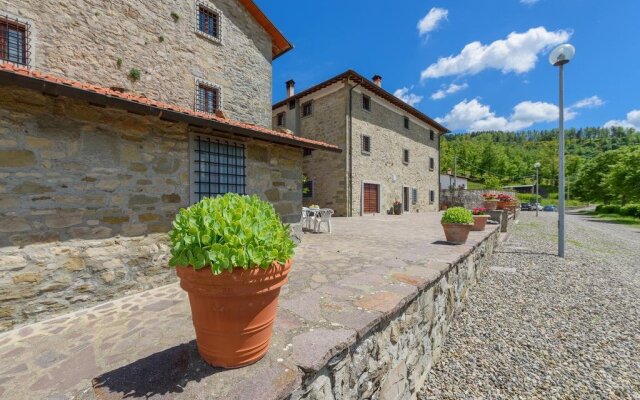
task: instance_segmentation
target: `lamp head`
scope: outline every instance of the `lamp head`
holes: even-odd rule
[[[559,46],[552,51],[549,56],[549,61],[551,65],[556,66],[563,65],[567,63],[574,57],[575,53],[575,48],[570,44],[564,44]]]
[[[541,164],[540,162],[536,162],[534,165],[534,167],[537,168],[535,169],[540,168]]]

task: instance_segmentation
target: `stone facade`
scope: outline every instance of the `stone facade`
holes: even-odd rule
[[[470,253],[453,264],[437,279],[418,291],[415,297],[388,319],[373,327],[353,345],[335,355],[319,371],[307,371],[300,387],[291,394],[290,399],[356,399],[407,400],[412,399],[426,382],[430,369],[440,358],[443,344],[456,314],[463,309],[468,298],[469,289],[475,284],[487,267],[488,259],[498,245],[499,235],[497,229]]]
[[[0,93],[0,272],[0,330],[160,285],[175,279],[166,268],[168,250],[166,236],[176,211],[190,204],[190,185],[189,136],[196,133],[239,141],[223,134],[112,109],[99,108],[70,98],[45,96],[31,90],[2,87]],[[246,152],[247,194],[256,194],[272,203],[285,222],[298,222],[301,201],[302,149],[250,139],[242,139]]]
[[[403,188],[407,186],[409,193],[408,212],[437,211],[439,202],[439,133],[436,128],[402,110],[363,87],[355,86],[351,96],[351,138],[349,138],[349,91],[352,84],[341,81],[307,95],[293,97],[296,107],[292,110],[288,104],[280,105],[273,109],[273,128],[278,129],[286,128],[298,135],[337,144],[345,151],[341,154],[326,154],[322,152],[315,152],[304,158],[304,173],[312,181],[313,195],[303,200],[305,205],[315,204],[334,209],[337,216],[364,215],[361,193],[363,183],[379,184],[380,202],[380,213],[387,213],[392,207],[394,200],[403,201]],[[364,134],[371,138],[371,151],[366,155],[362,150],[362,138]],[[312,115],[302,117],[302,104],[312,101]],[[362,105],[363,94],[370,97],[371,110],[365,110]],[[278,114],[285,112],[285,126],[278,126]],[[403,149],[409,149],[409,163],[403,163]],[[409,117],[409,129],[404,128],[404,117]],[[413,189],[417,190],[417,200],[413,202]],[[350,172],[349,154],[350,150],[352,155]],[[430,158],[433,159],[433,169],[430,169]],[[430,131],[435,133],[432,141]],[[433,190],[433,201],[429,200]]]
[[[33,67],[40,70],[105,87],[117,87],[143,94],[152,99],[179,105],[190,109],[194,107],[196,79],[202,79],[221,87],[222,107],[227,117],[267,127],[271,126],[272,39],[258,23],[237,0],[192,0],[158,1],[113,0],[108,2],[97,0],[0,0],[0,14],[8,14],[30,24]],[[221,42],[216,42],[196,32],[196,8],[199,3],[218,12],[221,17]],[[131,69],[138,69],[142,74],[137,82],[128,76]]]

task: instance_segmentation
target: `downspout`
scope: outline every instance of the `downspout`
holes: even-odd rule
[[[348,161],[349,173],[348,182],[349,206],[347,214],[348,218],[353,216],[352,210],[353,208],[353,184],[352,161],[352,116],[353,106],[352,104],[353,90],[362,83],[358,82],[356,85],[350,86],[349,93],[349,107],[348,105],[349,123],[348,137],[347,139],[349,151],[348,152]],[[346,79],[346,84],[349,85],[349,80],[351,76],[350,74]]]

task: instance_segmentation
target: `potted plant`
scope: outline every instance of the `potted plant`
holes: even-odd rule
[[[494,210],[497,208],[498,200],[497,195],[493,193],[485,193],[481,196],[483,196],[483,207],[487,210]]]
[[[205,361],[214,366],[233,368],[254,363],[265,355],[269,347],[280,289],[287,281],[287,276],[291,266],[295,245],[289,236],[289,227],[281,222],[272,205],[261,200],[256,196],[245,196],[229,193],[215,198],[206,198],[186,209],[181,209],[173,223],[174,228],[169,234],[171,245],[170,267],[175,267],[182,288],[188,292],[198,349]]]
[[[474,222],[473,226],[471,230],[474,231],[484,231],[486,226],[487,221],[490,217],[486,209],[481,207],[477,207],[472,209],[473,218]]]
[[[501,209],[506,209],[510,207],[514,207],[517,206],[517,202],[516,202],[515,198],[507,194],[501,193],[497,195],[498,201],[497,208],[503,210]]]
[[[402,213],[402,203],[398,200],[396,199],[393,204],[393,214],[396,215],[401,215]]]
[[[456,244],[464,244],[468,237],[470,231],[473,226],[474,222],[471,211],[468,210],[462,207],[450,207],[443,214],[441,221],[445,234],[446,240],[451,243]]]

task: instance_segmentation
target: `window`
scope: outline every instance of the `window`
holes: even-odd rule
[[[302,115],[303,117],[310,116],[312,113],[312,102],[310,101],[303,103],[302,108]]]
[[[196,101],[196,110],[212,114],[221,109],[221,102],[220,87],[211,83],[197,80]]]
[[[192,202],[196,202],[206,197],[221,195],[229,192],[245,194],[245,146],[213,137],[197,135],[193,137],[191,154],[192,166]]]
[[[435,162],[434,158],[430,157],[429,160],[429,170],[432,171],[433,171],[435,166]]]
[[[286,114],[285,112],[281,112],[277,114],[277,126],[285,126],[286,122]]]
[[[212,39],[215,41],[220,41],[221,37],[221,22],[220,13],[209,8],[198,2],[197,5],[197,32],[204,35],[208,38]]]
[[[311,180],[305,180],[307,181],[303,182],[303,198],[312,198],[313,196],[313,181]]]
[[[313,154],[313,150],[308,148],[304,148],[303,151],[303,156],[306,157],[311,156]]]
[[[430,139],[432,142],[435,138],[435,135],[433,130],[430,130]]]
[[[290,100],[288,104],[289,110],[291,110],[295,109],[296,105],[296,104],[295,100]]]
[[[405,129],[409,129],[410,127],[409,123],[409,119],[408,117],[404,117],[404,127]]]
[[[362,137],[362,152],[365,154],[370,154],[371,146],[371,140],[370,136],[364,135]]]
[[[429,203],[432,204],[434,203],[435,199],[435,192],[432,190],[430,190],[429,193]]]
[[[20,65],[29,66],[30,49],[29,42],[29,24],[21,23],[16,20],[6,17],[0,18],[0,60],[6,61]]]
[[[418,198],[418,193],[417,188],[413,188],[412,191],[412,203],[413,205],[417,204]]]
[[[409,162],[409,150],[407,149],[403,149],[403,162],[404,164],[408,164]]]
[[[365,95],[363,95],[362,100],[362,106],[364,110],[370,111],[371,109],[371,100],[369,96]]]

